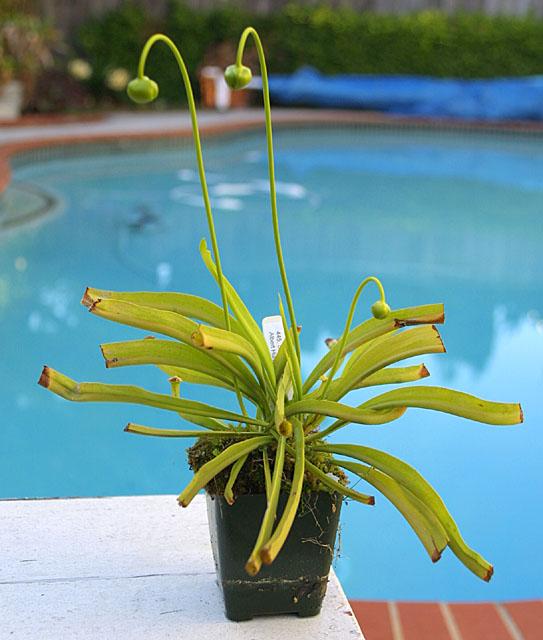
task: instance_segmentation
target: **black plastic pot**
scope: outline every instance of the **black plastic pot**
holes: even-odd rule
[[[330,567],[333,555],[342,499],[339,494],[330,495],[324,492],[316,492],[304,496],[295,521],[283,548],[274,562],[268,566],[264,565],[257,576],[251,577],[245,572],[244,567],[254,545],[266,506],[265,494],[239,496],[231,507],[222,496],[207,495],[208,516],[211,540],[219,584],[222,588],[227,618],[236,621],[248,620],[258,615],[292,613],[302,617],[314,616],[319,613],[326,590]],[[288,496],[280,495],[278,513],[282,512]]]

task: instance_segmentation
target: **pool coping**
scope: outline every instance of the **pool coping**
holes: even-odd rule
[[[366,128],[441,131],[467,131],[497,134],[543,134],[543,122],[519,121],[462,121],[446,119],[417,118],[389,115],[375,112],[320,109],[290,109],[278,108],[273,111],[274,127],[327,125],[340,126],[357,126]],[[157,119],[164,115],[152,112],[139,115],[147,119],[152,128],[128,131],[121,129],[112,131],[111,121],[107,132],[85,132],[85,125],[107,123],[109,117],[91,119],[83,117],[79,120],[70,119],[69,124],[81,126],[80,132],[68,135],[51,135],[48,129],[54,123],[62,125],[62,121],[51,120],[50,124],[39,123],[43,133],[37,137],[0,143],[0,195],[6,190],[12,180],[12,161],[22,154],[42,151],[52,148],[59,149],[95,143],[112,143],[121,148],[123,142],[174,140],[189,139],[192,135],[191,125],[186,120],[175,127],[156,128]],[[213,114],[214,120],[205,121],[206,111],[200,122],[201,136],[215,136],[257,129],[265,123],[261,109],[250,109],[238,113],[230,112],[224,122],[218,121],[221,115]],[[13,127],[7,126],[0,127],[0,132],[25,131],[29,125],[21,124]]]
[[[326,597],[320,615],[311,617],[288,615],[264,616],[241,622],[230,622],[225,617],[211,549],[205,496],[199,493],[186,510],[180,510],[174,495],[122,496],[103,498],[18,501],[0,502],[0,537],[6,551],[0,587],[3,606],[0,621],[0,637],[5,638],[69,638],[84,640],[114,637],[120,640],[159,640],[216,636],[226,640],[257,638],[264,640],[329,640],[337,638],[365,640],[339,581],[331,569]]]

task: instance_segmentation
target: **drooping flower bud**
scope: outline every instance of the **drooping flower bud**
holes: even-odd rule
[[[249,67],[242,65],[231,65],[226,68],[224,75],[225,80],[229,87],[234,90],[242,89],[248,85],[252,78],[252,73]]]
[[[373,304],[371,308],[372,314],[376,319],[383,319],[387,317],[390,312],[390,308],[388,304],[382,300],[379,300]]]
[[[159,93],[159,88],[156,82],[145,76],[139,78],[135,78],[128,83],[127,89],[127,93],[131,100],[139,104],[143,104],[151,102],[156,99]]]

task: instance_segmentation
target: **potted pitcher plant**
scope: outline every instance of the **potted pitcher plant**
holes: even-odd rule
[[[328,351],[304,379],[302,373],[300,334],[282,253],[276,195],[269,87],[264,51],[258,33],[249,26],[241,36],[235,62],[224,72],[228,85],[235,90],[245,87],[253,76],[242,60],[248,38],[254,39],[260,65],[265,113],[272,230],[283,291],[278,297],[278,314],[261,327],[223,271],[207,185],[193,92],[183,57],[172,40],[161,34],[153,35],[142,49],[137,76],[128,86],[128,94],[136,103],[147,103],[158,97],[158,85],[145,75],[146,60],[153,44],[164,43],[178,63],[188,100],[198,169],[211,247],[202,239],[200,246],[202,261],[219,288],[220,304],[186,293],[122,292],[87,287],[82,302],[93,315],[141,329],[155,337],[100,345],[107,366],[156,365],[167,375],[169,393],[154,393],[138,387],[76,381],[46,366],[38,382],[58,395],[73,401],[122,402],[154,406],[179,415],[188,428],[157,427],[131,423],[124,428],[128,433],[171,438],[198,438],[187,454],[194,475],[177,500],[186,508],[200,491],[206,489],[211,539],[228,618],[239,621],[261,614],[294,612],[303,617],[318,614],[326,589],[342,502],[346,499],[373,506],[375,497],[350,487],[347,474],[360,478],[391,501],[406,519],[434,563],[448,547],[474,575],[488,582],[494,567],[467,544],[438,493],[413,467],[388,453],[367,446],[328,440],[347,424],[384,425],[401,417],[411,407],[440,411],[487,424],[511,425],[523,422],[520,404],[485,401],[463,392],[414,383],[430,375],[423,363],[396,366],[407,358],[446,351],[436,325],[445,322],[442,303],[390,309],[382,283],[374,276],[364,278],[355,292],[337,340],[328,341]],[[180,397],[180,383],[215,386],[230,391],[240,407],[235,411]],[[379,292],[370,317],[355,325],[354,316],[361,293],[370,285]],[[375,386],[374,396],[356,407],[346,403],[350,391]],[[398,385],[381,394],[378,385]]]

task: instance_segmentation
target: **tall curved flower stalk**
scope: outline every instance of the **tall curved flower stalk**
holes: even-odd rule
[[[396,366],[407,358],[446,351],[436,325],[444,322],[444,306],[439,303],[390,310],[381,281],[372,276],[365,278],[355,292],[342,333],[308,375],[302,379],[298,330],[281,247],[276,196],[270,102],[264,51],[256,30],[248,27],[241,36],[236,62],[225,71],[226,82],[234,89],[241,89],[251,80],[251,71],[241,63],[248,36],[254,39],[260,62],[264,99],[273,236],[289,317],[288,322],[280,295],[277,306],[285,328],[285,339],[273,360],[257,322],[223,272],[206,181],[194,100],[183,58],[174,43],[161,33],[150,38],[142,50],[137,78],[129,84],[128,93],[137,103],[149,102],[158,96],[158,85],[144,75],[146,57],[155,42],[165,42],[177,60],[188,97],[204,205],[213,253],[202,239],[199,252],[206,267],[219,286],[222,308],[210,300],[182,293],[124,292],[87,288],[82,301],[92,314],[162,336],[100,345],[107,368],[149,364],[159,367],[168,377],[170,394],[155,393],[135,386],[77,382],[46,366],[38,383],[72,401],[122,402],[152,406],[174,413],[197,429],[160,428],[131,423],[124,430],[136,434],[173,438],[196,437],[214,442],[219,453],[200,467],[177,498],[183,508],[220,473],[229,473],[224,493],[227,502],[234,502],[236,481],[249,455],[262,455],[267,506],[245,569],[255,576],[263,564],[271,564],[282,549],[297,514],[306,477],[321,491],[335,492],[366,505],[374,505],[374,497],[351,488],[328,472],[339,467],[362,479],[386,497],[401,512],[435,563],[448,546],[464,565],[483,580],[491,579],[493,566],[467,545],[440,496],[412,466],[385,452],[361,445],[329,443],[326,437],[352,423],[373,429],[398,419],[411,407],[441,411],[486,424],[513,425],[523,421],[520,404],[485,401],[460,391],[414,383],[430,375],[424,363]],[[237,395],[241,411],[237,412],[180,397],[180,382],[222,388]],[[371,306],[372,317],[352,327],[357,302],[368,284],[378,287],[379,300]],[[344,402],[351,391],[375,386],[377,395],[355,407]],[[283,490],[289,494],[283,511],[278,513],[279,496]],[[379,385],[399,385],[392,390],[378,393]],[[324,419],[333,418],[331,424],[322,429]],[[273,451],[273,469],[268,462]]]

